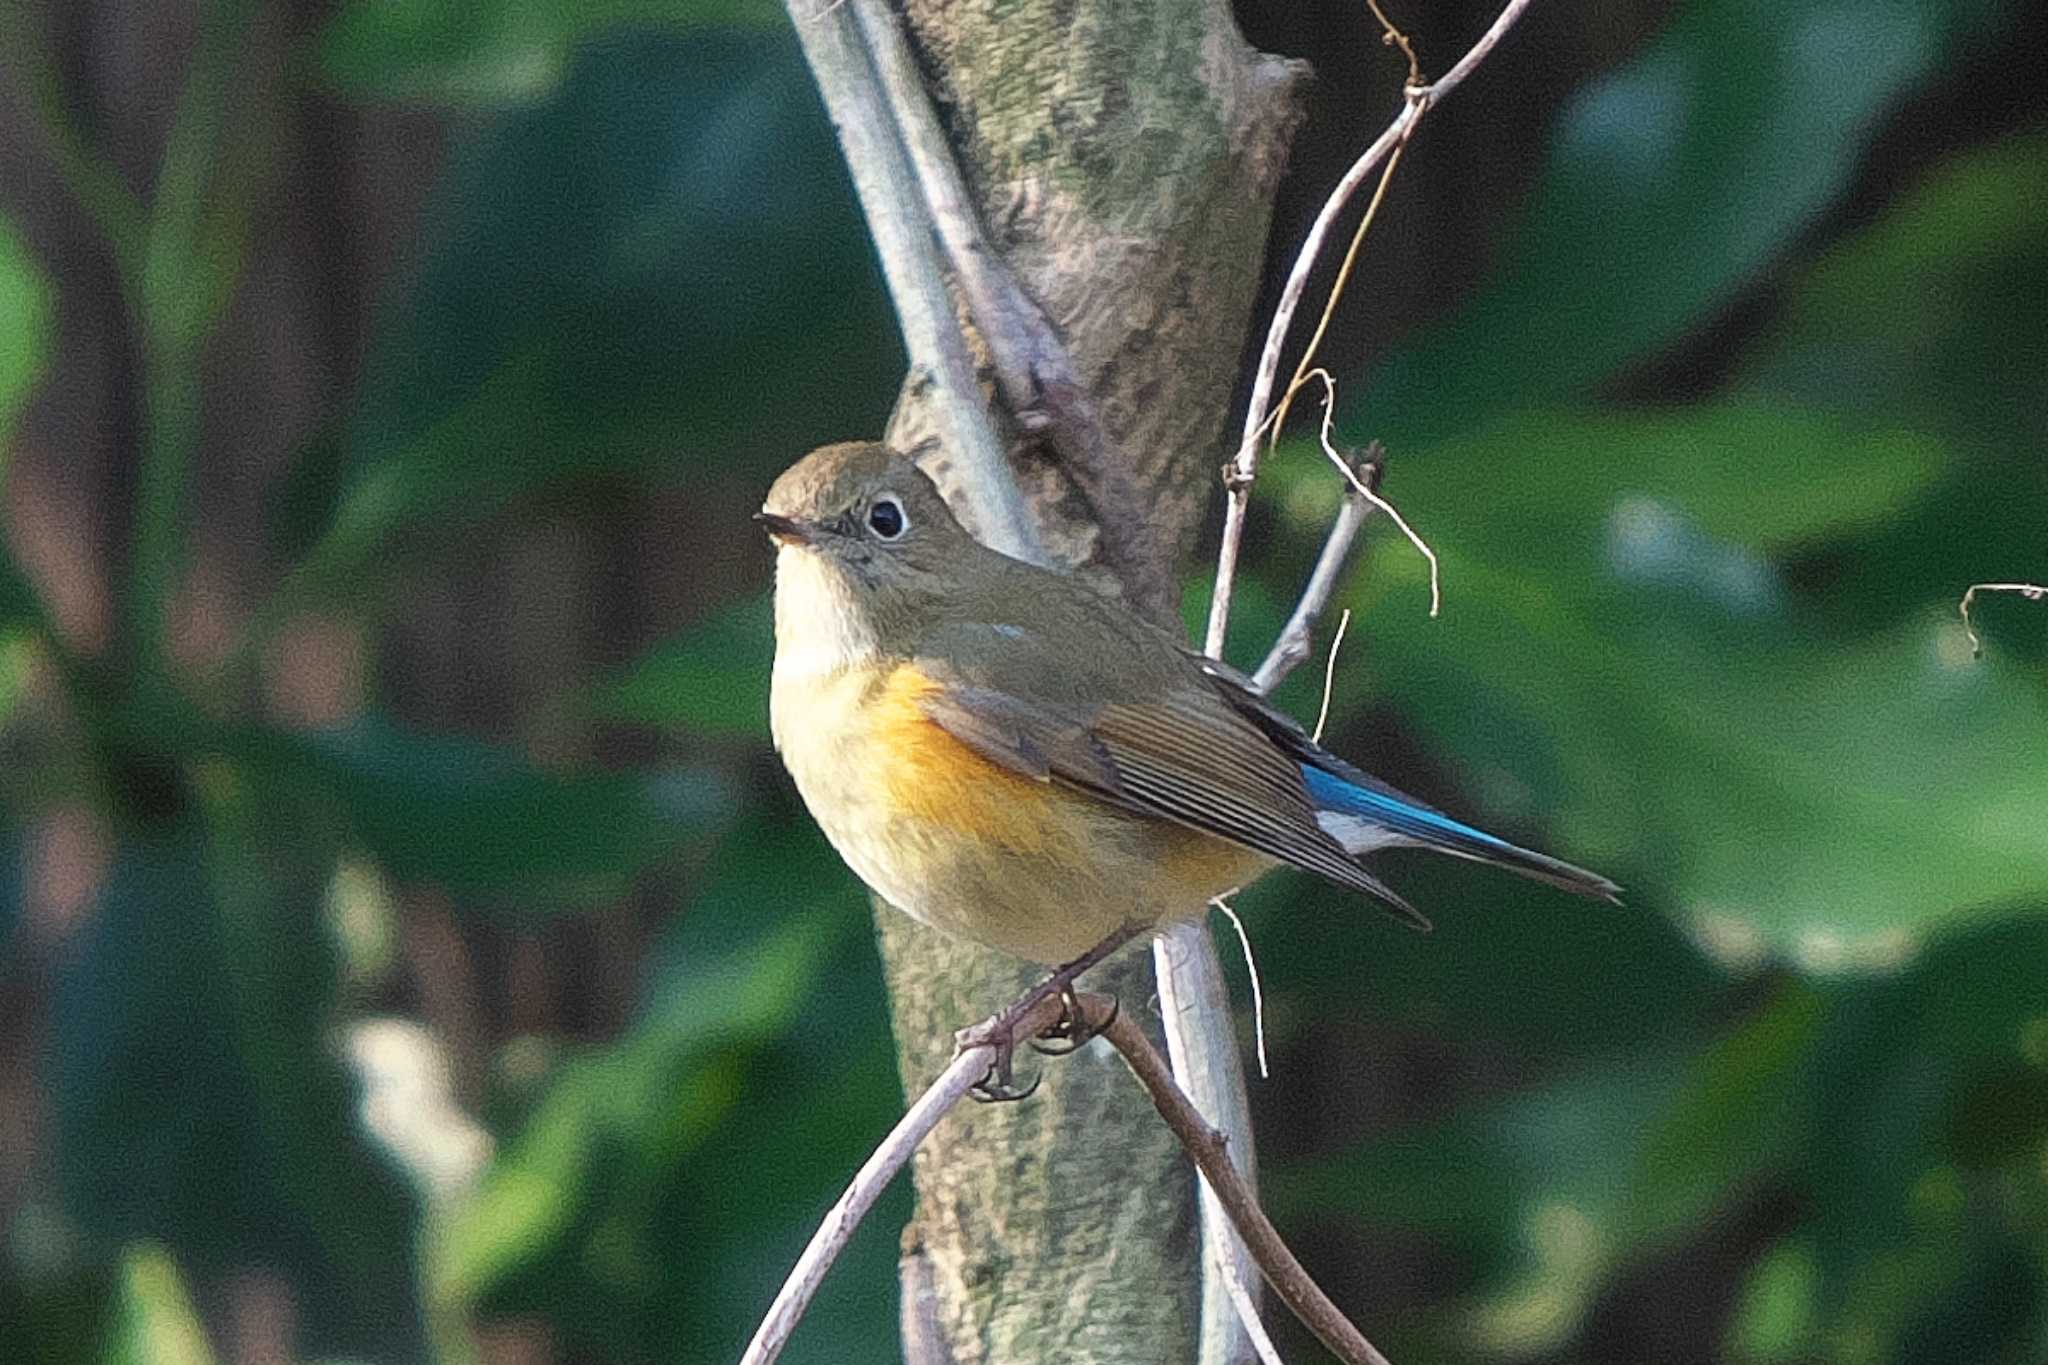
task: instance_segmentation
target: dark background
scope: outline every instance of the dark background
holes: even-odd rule
[[[45,1361],[728,1361],[818,1215],[901,1106],[863,895],[807,821],[766,744],[768,551],[746,519],[776,471],[815,442],[877,433],[903,362],[873,261],[786,18],[759,0],[290,4],[0,0],[0,410],[6,500],[0,626],[0,1358]],[[1586,905],[1481,869],[1389,856],[1384,873],[1440,925],[1424,939],[1301,877],[1276,876],[1240,900],[1260,955],[1273,1076],[1252,1082],[1270,1205],[1316,1275],[1398,1362],[2039,1362],[2048,1351],[2048,604],[1983,598],[1977,659],[1955,610],[1972,581],[2048,580],[2048,23],[2040,6],[1977,0],[1697,0],[1679,5],[1543,2],[1411,145],[1323,357],[1342,381],[1341,434],[1393,448],[1387,491],[1444,558],[1445,612],[1430,621],[1417,556],[1380,527],[1340,599],[1357,613],[1333,685],[1333,744],[1418,794],[1624,882],[1626,909]],[[1331,181],[1397,106],[1402,68],[1361,6],[1241,2],[1248,36],[1320,72],[1274,230],[1274,282]],[[1287,607],[1338,492],[1310,446],[1290,446],[1260,484],[1231,653],[1254,662]],[[897,1190],[834,1274],[791,1358],[892,1359]],[[1462,2],[1395,13],[1441,72],[1493,13]],[[1308,667],[1282,699],[1313,715],[1320,670]]]

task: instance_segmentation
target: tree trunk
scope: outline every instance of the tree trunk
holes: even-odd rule
[[[1226,418],[1265,246],[1272,195],[1298,115],[1302,65],[1257,53],[1243,41],[1223,0],[907,0],[908,27],[991,244],[1064,336],[1080,380],[1093,396],[1147,530],[1147,546],[1106,546],[1089,504],[1059,465],[1029,451],[1012,463],[1052,556],[1091,573],[1115,563],[1166,576],[1176,572],[1228,453]],[[915,1159],[917,1213],[903,1240],[906,1347],[913,1362],[1185,1363],[1196,1356],[1199,1237],[1191,1167],[1113,1053],[1100,1044],[1044,1066],[1044,1085],[1025,1103],[967,1106],[944,1122]],[[1040,975],[1039,969],[929,930],[878,904],[878,919],[905,1087],[918,1092],[950,1059],[954,1031],[999,1007]],[[1151,964],[1139,946],[1090,977],[1159,1032]],[[932,428],[913,383],[891,429],[900,446]],[[940,450],[925,465],[956,502],[958,476]]]

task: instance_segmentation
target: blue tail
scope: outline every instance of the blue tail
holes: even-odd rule
[[[1325,828],[1356,855],[1387,845],[1414,845],[1502,867],[1585,897],[1619,903],[1620,888],[1608,879],[1556,859],[1520,847],[1452,819],[1358,772],[1356,780],[1313,764],[1303,763],[1300,768],[1310,797],[1325,818]]]

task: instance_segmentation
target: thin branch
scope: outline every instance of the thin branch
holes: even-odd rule
[[[1225,916],[1236,934],[1246,968],[1253,1012],[1254,1036],[1254,1050],[1262,1080],[1270,1078],[1264,1017],[1263,992],[1255,955],[1246,929],[1241,918],[1229,902],[1228,895],[1236,894],[1235,890],[1211,899],[1210,905]],[[1180,1071],[1176,1068],[1176,1079]]]
[[[1411,41],[1388,17],[1378,0],[1366,0],[1367,5],[1382,27],[1382,40],[1384,44],[1398,47],[1407,63],[1408,70],[1406,83],[1410,86],[1420,85],[1423,79],[1418,55]]]
[[[1262,1365],[1285,1365],[1258,1316],[1258,1306],[1243,1278],[1231,1273],[1226,1266],[1222,1273],[1227,1292],[1250,1341]]]
[[[1327,721],[1333,688],[1334,671],[1344,636],[1351,619],[1351,611],[1346,607],[1341,617],[1327,656],[1321,702],[1316,724],[1310,737],[1320,745]]]
[[[1421,88],[1413,48],[1374,4],[1374,12],[1408,58],[1410,71],[1406,103],[1387,131],[1354,163],[1319,214],[1295,262],[1269,326],[1237,455],[1225,466],[1226,510],[1216,578],[1204,640],[1204,652],[1214,659],[1222,657],[1251,487],[1255,478],[1258,435],[1285,416],[1268,408],[1281,353],[1310,271],[1331,226],[1367,175],[1384,159],[1397,156],[1428,104],[1447,95],[1493,49],[1530,1],[1510,0],[1489,30],[1434,88]],[[1324,610],[1370,505],[1385,505],[1375,491],[1382,461],[1369,464],[1370,487],[1341,462],[1349,484],[1345,501],[1302,599],[1258,673],[1255,684],[1267,692],[1308,654],[1308,633]],[[1211,1237],[1215,1195],[1205,1178],[1202,1191],[1205,1237],[1229,1248],[1239,1263],[1248,1251],[1240,1241]],[[1373,214],[1370,208],[1353,240],[1318,333],[1320,337]],[[1249,1333],[1261,1330],[1247,1314],[1242,1287],[1227,1273],[1223,1277]],[[1171,995],[1165,937],[1155,942],[1163,1000]],[[1373,198],[1375,210],[1394,168],[1390,163]],[[1437,598],[1435,557],[1423,546],[1432,568],[1432,612]],[[1171,1046],[1176,1042],[1177,1013],[1169,1013],[1167,1035]],[[1299,372],[1289,390],[1307,381],[1307,374]],[[1335,397],[1331,392],[1326,403],[1325,428]]]
[[[988,246],[950,144],[930,100],[900,16],[881,0],[844,0],[858,22],[923,203],[976,322],[986,336],[1006,335],[1029,323],[1014,314],[1037,312]],[[1029,398],[1032,382],[1025,347],[992,349],[991,361],[999,387],[1013,406]],[[1040,315],[1038,325],[1050,331]]]
[[[1077,958],[1055,969],[998,1013],[955,1035],[956,1055],[858,1171],[850,1185],[826,1215],[782,1286],[742,1359],[741,1365],[769,1365],[780,1353],[824,1277],[877,1197],[946,1113],[986,1075],[1006,1080],[1009,1056],[1017,1040],[1038,1037],[1062,1017],[1064,996],[1074,979],[1144,932],[1142,924],[1125,924]]]
[[[1981,658],[1983,653],[1982,642],[1971,621],[1970,609],[1978,592],[2014,593],[2030,601],[2042,601],[2048,598],[2048,586],[2032,583],[2010,582],[1985,582],[1971,585],[1964,593],[1958,605],[1958,609],[1975,658]]]
[[[741,1358],[741,1365],[769,1365],[778,1358],[829,1269],[875,1201],[936,1125],[991,1068],[1001,1044],[993,1038],[963,1044],[952,1061],[916,1101],[865,1162],[823,1219],[786,1279]],[[1018,1037],[1033,1037],[1057,1021],[1063,1008],[1058,998],[1046,995],[1014,1019]]]
[[[1276,443],[1295,395],[1306,384],[1317,354],[1351,278],[1363,243],[1376,219],[1409,140],[1419,123],[1419,118],[1410,124],[1387,158],[1371,198],[1352,235],[1315,326],[1279,403],[1267,437],[1269,450]],[[1398,36],[1398,31],[1389,26],[1387,33]],[[1413,56],[1410,52],[1411,74],[1413,70]]]
[[[816,0],[785,0],[792,21],[839,138],[902,327],[913,368],[927,374],[937,388],[936,408],[949,451],[961,465],[963,492],[980,537],[993,548],[1041,564],[1046,553],[1012,474],[956,319],[933,242],[932,223],[854,16],[840,3],[816,9]]]
[[[1110,997],[1089,993],[1079,997],[1083,1017],[1117,1048],[1213,1189],[1270,1286],[1311,1332],[1347,1365],[1389,1365],[1386,1360],[1315,1284],[1259,1207],[1254,1194],[1232,1164],[1222,1135],[1210,1127],[1174,1082],[1166,1064],[1131,1018],[1119,1012]]]
[[[1071,358],[1055,327],[987,241],[948,140],[934,109],[900,17],[882,0],[844,0],[857,19],[923,203],[974,323],[987,345],[998,390],[1022,428],[1046,435],[1084,496],[1100,530],[1103,559],[1143,611],[1160,619],[1172,615],[1174,582],[1156,548],[1153,527],[1109,440],[1091,395],[1077,377]]]
[[[1412,528],[1396,507],[1373,488],[1366,485],[1334,443],[1332,435],[1335,399],[1335,382],[1326,369],[1319,367],[1311,372],[1310,377],[1319,378],[1325,387],[1325,399],[1318,435],[1319,444],[1326,457],[1341,473],[1351,488],[1390,518],[1403,535],[1425,559],[1429,566],[1430,608],[1429,615],[1433,618],[1439,614],[1441,603],[1440,562],[1432,547]]]
[[[1230,1154],[1245,1181],[1255,1188],[1256,1166],[1249,1103],[1220,957],[1204,923],[1186,919],[1160,928],[1152,946],[1161,1024],[1175,1078],[1210,1125],[1231,1136]],[[1252,1299],[1253,1261],[1205,1179],[1197,1179],[1203,1242],[1203,1278],[1199,1361],[1204,1365],[1240,1361],[1258,1326],[1243,1317],[1242,1300]]]
[[[1255,688],[1262,695],[1270,693],[1290,672],[1312,654],[1312,632],[1328,606],[1347,563],[1355,539],[1365,523],[1373,504],[1347,482],[1343,501],[1300,598],[1263,662],[1251,677]],[[1377,492],[1384,474],[1385,449],[1376,441],[1368,445],[1359,463],[1360,483]]]
[[[1054,976],[1052,990],[1043,984],[991,1019],[958,1035],[959,1051],[868,1158],[820,1222],[741,1357],[740,1365],[774,1365],[831,1267],[873,1204],[943,1117],[996,1065],[1010,1039],[1037,1037],[1061,1018],[1065,1007],[1056,986],[1132,935],[1126,932]],[[1075,995],[1084,1024],[1118,1049],[1192,1159],[1266,1281],[1312,1333],[1348,1365],[1389,1365],[1315,1284],[1261,1210],[1249,1181],[1233,1164],[1224,1135],[1212,1128],[1174,1081],[1166,1062],[1111,996],[1089,993]],[[1242,1312],[1252,1305],[1241,1282],[1235,1297]]]
[[[946,1342],[940,1316],[941,1301],[936,1285],[936,1276],[932,1261],[914,1222],[909,1230],[912,1239],[903,1249],[898,1262],[900,1296],[899,1323],[904,1365],[953,1365],[952,1355]]]
[[[1402,143],[1424,111],[1445,98],[1492,52],[1532,0],[1509,0],[1488,30],[1454,66],[1432,85],[1408,87],[1403,110],[1351,166],[1325,202],[1296,257],[1271,320],[1257,370],[1238,451],[1225,470],[1226,512],[1216,583],[1205,638],[1205,653],[1221,658],[1250,488],[1256,474],[1257,440],[1270,418],[1268,409],[1285,342],[1311,270],[1336,219],[1368,176]]]

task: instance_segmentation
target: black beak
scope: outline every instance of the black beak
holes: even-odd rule
[[[814,528],[808,523],[778,514],[765,511],[754,513],[754,518],[779,545],[808,545],[814,538]]]

